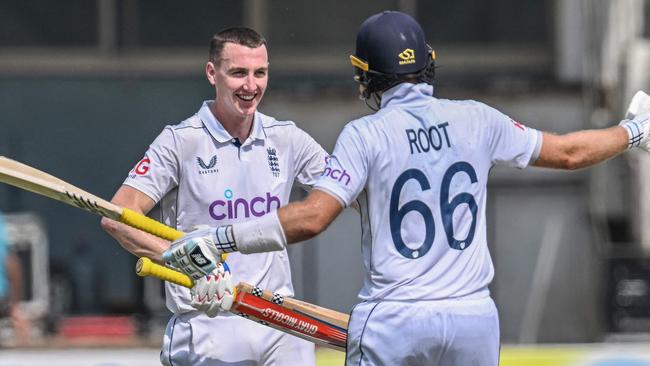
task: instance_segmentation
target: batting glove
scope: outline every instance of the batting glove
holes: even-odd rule
[[[229,311],[233,303],[235,291],[232,283],[230,271],[226,263],[219,262],[211,273],[203,277],[196,281],[194,287],[190,290],[191,294],[191,304],[195,309],[205,312],[210,318],[214,317],[222,310]]]
[[[221,254],[232,252],[237,250],[232,232],[232,225],[215,227],[195,231],[187,234],[173,243],[168,250],[164,252],[162,258],[168,265],[181,271],[189,276],[196,281],[209,274],[216,268],[216,263],[220,262]]]
[[[638,115],[650,111],[650,96],[643,91],[639,90],[635,94],[631,100],[625,115],[625,119],[634,119]]]

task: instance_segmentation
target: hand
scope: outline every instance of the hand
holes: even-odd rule
[[[226,263],[218,262],[212,272],[207,275],[202,277],[196,281],[194,286],[191,290],[191,305],[198,310],[204,312],[211,318],[216,316],[220,310],[229,311],[233,303],[235,291],[232,283],[230,271]]]
[[[627,130],[629,139],[628,142],[628,148],[638,147],[650,153],[650,111],[645,111],[635,116],[633,119],[625,119],[618,124]]]
[[[162,257],[164,262],[173,267],[183,272],[196,281],[209,274],[216,268],[215,263],[220,262],[221,255],[236,250],[231,225],[202,229],[190,233],[173,242],[169,249],[163,253]]]
[[[625,115],[625,119],[634,119],[636,116],[648,111],[650,111],[650,96],[643,91],[639,90],[635,94],[630,102],[630,103]]]

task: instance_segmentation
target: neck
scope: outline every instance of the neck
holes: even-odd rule
[[[254,116],[241,116],[230,113],[223,108],[220,108],[220,104],[215,100],[212,104],[210,109],[217,120],[222,124],[225,129],[231,136],[239,139],[239,141],[243,143],[249,136],[251,132]]]

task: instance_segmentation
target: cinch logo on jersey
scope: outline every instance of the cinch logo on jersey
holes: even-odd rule
[[[407,48],[402,52],[398,55],[401,60],[399,63],[401,65],[411,64],[415,63],[415,54],[413,49]]]
[[[345,169],[341,170],[342,169],[334,169],[330,167],[326,167],[322,174],[322,176],[326,176],[335,180],[339,182],[343,183],[347,186],[350,182],[351,177],[350,176]],[[326,157],[325,159],[327,165],[329,162],[329,158],[331,157]]]
[[[272,211],[280,208],[281,204],[279,197],[272,195],[270,192],[266,192],[265,196],[256,196],[251,199],[241,198],[233,198],[234,195],[231,189],[226,189],[224,193],[225,200],[216,200],[209,205],[209,213],[212,218],[216,220],[247,218],[251,216],[260,217]]]
[[[204,162],[202,158],[197,156],[197,162],[199,166],[200,170],[199,169],[199,174],[209,174],[218,172],[218,169],[215,168],[217,161],[217,156],[215,155],[214,154],[207,164]]]

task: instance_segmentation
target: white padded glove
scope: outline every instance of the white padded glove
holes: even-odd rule
[[[191,294],[191,305],[198,310],[205,312],[210,318],[214,317],[222,310],[229,311],[233,303],[235,291],[232,283],[230,271],[226,263],[217,262],[215,269],[212,272],[196,281],[194,287],[190,290]]]
[[[650,96],[643,91],[639,90],[635,94],[631,100],[631,101],[625,115],[625,119],[634,119],[636,116],[648,111],[650,111]]]
[[[186,274],[196,281],[212,272],[215,268],[215,263],[221,262],[221,254],[232,252],[237,250],[232,232],[232,225],[215,227],[194,231],[189,233],[172,243],[169,249],[162,254],[163,261]]]

